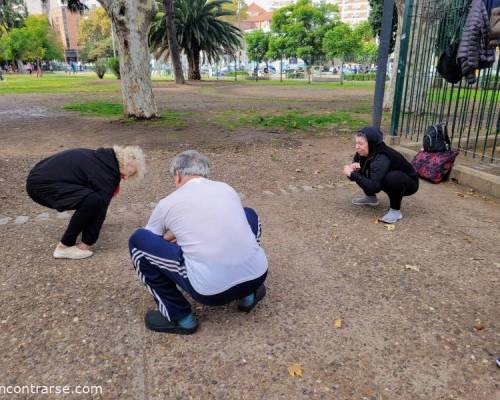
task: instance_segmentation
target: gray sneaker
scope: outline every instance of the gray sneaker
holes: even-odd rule
[[[376,196],[366,196],[356,197],[352,199],[352,204],[362,206],[366,205],[369,206],[376,206],[379,204],[378,200]]]
[[[401,210],[398,210],[390,209],[383,217],[378,220],[387,224],[393,224],[397,222],[398,220],[402,219],[402,215],[400,211]]]

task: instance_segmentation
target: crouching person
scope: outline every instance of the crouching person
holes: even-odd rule
[[[29,197],[40,205],[59,211],[75,210],[67,228],[53,254],[54,258],[79,259],[90,257],[93,253],[90,248],[97,240],[106,216],[108,207],[112,199],[119,191],[120,181],[144,177],[145,170],[145,161],[142,149],[137,146],[114,146],[113,148],[85,149],[71,149],[53,155],[37,163],[32,169],[27,178],[26,187]],[[76,244],[77,238],[81,233],[81,243]]]
[[[364,192],[364,196],[357,197],[352,200],[353,205],[360,205],[376,206],[379,204],[376,194],[381,191],[385,192],[388,196],[390,201],[390,210],[378,220],[390,224],[395,223],[403,217],[400,210],[403,197],[412,195],[417,192],[419,185],[419,178],[414,168],[401,154],[384,143],[382,131],[375,127],[365,127],[356,134],[356,152],[352,164],[344,166],[344,174],[352,181],[356,182]]]
[[[239,311],[249,312],[265,296],[266,290],[264,284],[267,274],[267,258],[259,243],[261,231],[258,215],[251,208],[243,208],[238,194],[227,184],[208,179],[209,163],[206,157],[190,149],[173,158],[170,170],[176,187],[175,191],[160,201],[152,213],[146,228],[136,230],[129,240],[129,248],[135,270],[152,295],[159,309],[147,311],[145,318],[146,327],[152,331],[182,334],[191,334],[197,330],[198,324],[190,305],[179,289],[183,289],[197,302],[211,306],[221,305],[238,299]]]

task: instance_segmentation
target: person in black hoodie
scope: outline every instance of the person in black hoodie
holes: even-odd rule
[[[145,171],[144,154],[138,146],[115,146],[111,148],[100,148],[96,150],[86,149],[70,149],[51,156],[37,163],[30,172],[27,178],[26,189],[30,198],[40,205],[59,211],[76,210],[72,217],[66,230],[53,254],[55,258],[81,259],[89,257],[94,253],[89,249],[97,240],[112,197],[118,193],[120,181],[138,177],[143,178]],[[82,233],[81,243],[76,245],[77,236]]]
[[[379,205],[376,193],[383,191],[389,196],[390,210],[379,220],[386,223],[392,224],[403,218],[400,209],[403,196],[409,196],[417,192],[419,185],[418,175],[412,165],[401,154],[384,143],[382,131],[375,127],[365,127],[356,134],[356,152],[352,164],[344,166],[344,174],[352,181],[356,182],[363,190],[366,195],[352,199],[353,205],[362,205],[375,206]]]

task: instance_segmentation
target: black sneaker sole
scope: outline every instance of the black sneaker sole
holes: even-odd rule
[[[238,305],[238,310],[244,312],[248,313],[265,297],[266,293],[266,288],[263,283],[255,292],[254,295],[255,295],[255,299],[253,303],[251,305],[247,306],[242,305]]]
[[[149,323],[149,322],[145,317],[145,324],[146,328],[152,331],[164,333],[169,333],[183,335],[188,335],[192,334],[196,332],[198,328],[198,323],[195,327],[191,328],[183,328],[177,325],[172,326],[172,325],[168,326],[164,325],[164,326],[153,325]]]

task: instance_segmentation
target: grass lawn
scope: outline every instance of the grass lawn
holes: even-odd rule
[[[63,109],[67,111],[71,111],[90,116],[110,118],[119,118],[123,117],[123,105],[118,103],[96,102],[86,102],[84,103],[73,103],[64,105]],[[191,112],[181,112],[170,110],[160,111],[160,117],[149,121],[141,121],[147,124],[153,125],[161,125],[179,129],[187,127],[187,122],[186,118],[192,114]],[[132,124],[138,121],[130,119],[125,121],[128,124]]]
[[[42,78],[37,78],[36,75],[18,74],[4,74],[4,80],[0,82],[0,94],[41,93],[67,93],[88,92],[92,93],[101,92],[118,92],[120,89],[118,80],[112,74],[108,74],[101,80],[93,73],[80,73],[73,75],[67,75],[63,73],[45,73]]]

